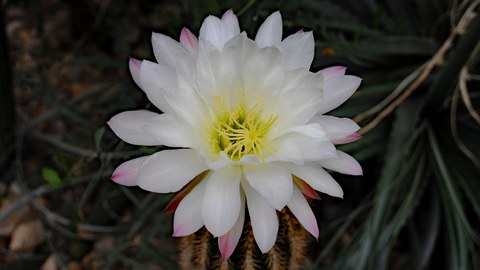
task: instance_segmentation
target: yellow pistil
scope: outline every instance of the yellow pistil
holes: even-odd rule
[[[245,106],[241,106],[232,112],[224,112],[215,123],[211,131],[212,144],[217,152],[224,151],[231,160],[238,161],[244,156],[249,154],[258,156],[262,160],[265,154],[275,150],[268,141],[267,135],[278,116],[268,115],[264,115],[258,105],[246,110]]]

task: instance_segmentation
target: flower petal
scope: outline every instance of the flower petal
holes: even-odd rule
[[[263,254],[267,252],[275,245],[279,225],[276,210],[257,192],[249,185],[247,181],[242,181],[241,183],[244,191],[245,191],[249,214],[251,219],[252,227],[255,240]]]
[[[249,184],[269,202],[272,206],[278,210],[280,210],[287,204],[291,197],[293,188],[292,178],[289,170],[281,166],[273,164],[265,164],[261,165],[256,165],[244,166],[243,170]]]
[[[300,191],[295,185],[292,196],[290,202],[286,205],[294,215],[307,231],[311,233],[317,239],[319,235],[318,225],[314,214],[306,199]]]
[[[214,171],[212,173],[207,180],[207,184],[202,209],[202,216],[206,227],[211,234],[216,237],[226,234],[235,224],[240,213],[241,207],[240,189],[239,186],[242,173],[240,168],[236,166],[232,166],[232,167]]]
[[[337,76],[329,79],[325,81],[325,86],[323,94],[324,99],[320,109],[317,113],[322,114],[328,112],[336,108],[342,104],[354,93],[361,83],[361,79],[359,77],[348,75],[344,76]]]
[[[117,136],[121,138],[125,142],[136,145],[143,145],[148,146],[159,145],[159,143],[153,138],[150,135],[146,134],[143,128],[145,124],[158,115],[157,113],[152,112],[145,110],[139,110],[135,111],[128,111],[120,113],[112,117],[107,123]]]
[[[309,69],[312,63],[314,56],[314,50],[315,44],[312,31],[307,32],[298,32],[289,36],[282,41],[278,46],[282,53],[284,57],[284,61],[289,70],[301,68]]]
[[[335,171],[345,174],[352,175],[362,175],[363,173],[361,166],[353,157],[341,151],[337,151],[337,156],[336,158],[321,160],[317,162],[323,167]]]
[[[185,198],[185,196],[189,194],[193,188],[197,186],[205,177],[208,173],[208,171],[205,171],[205,172],[198,175],[183,188],[173,196],[169,203],[167,205],[164,210],[164,212],[175,212],[175,211],[178,207],[179,203]]]
[[[200,39],[206,40],[217,49],[221,50],[227,41],[231,39],[235,35],[229,29],[223,21],[218,18],[214,16],[208,16],[204,21],[201,26],[199,35]]]
[[[149,156],[144,156],[127,161],[118,166],[114,171],[111,177],[112,180],[117,183],[126,186],[136,186],[137,184],[136,179],[138,171],[140,167],[148,157]]]
[[[194,133],[191,127],[183,122],[174,114],[169,113],[165,113],[152,118],[149,122],[145,124],[144,128],[147,133],[158,141],[158,144],[174,147],[184,147],[195,148],[196,144],[195,140]]]
[[[292,174],[303,180],[313,188],[319,191],[335,197],[343,198],[343,191],[338,183],[323,169],[319,166],[315,164],[307,164],[304,166],[300,166],[293,164],[288,164],[290,171],[291,169]]]
[[[346,70],[346,67],[340,66],[332,66],[334,67],[329,67],[321,70],[317,73],[320,74],[324,77],[325,81],[326,80],[336,77],[344,75]]]
[[[221,19],[225,24],[226,27],[232,36],[236,36],[236,35],[240,34],[240,29],[238,19],[231,9],[225,12]]]
[[[176,55],[183,54],[187,54],[187,50],[178,42],[170,37],[159,33],[152,33],[152,45],[155,57],[158,63],[174,68],[176,60]]]
[[[358,140],[362,138],[362,136],[361,135],[357,133],[354,133],[346,137],[339,139],[332,140],[332,143],[337,144],[344,144],[353,142]]]
[[[207,168],[204,162],[199,156],[196,150],[188,149],[181,149],[177,150],[166,150],[155,153],[148,158],[140,169],[137,178],[138,186],[148,191],[163,193],[174,192],[178,191],[196,176],[207,169]]]
[[[218,244],[220,252],[222,256],[222,261],[227,261],[230,257],[234,251],[239,241],[242,234],[244,224],[245,214],[245,199],[243,193],[241,196],[241,208],[240,213],[236,222],[234,226],[227,234],[223,235],[218,238]]]
[[[186,50],[187,49],[190,53],[194,53],[197,51],[198,47],[198,43],[199,43],[197,38],[188,28],[184,27],[181,32],[180,37],[180,42]]]
[[[178,237],[185,236],[193,233],[200,229],[203,225],[202,213],[201,208],[205,193],[206,181],[201,181],[198,185],[193,188],[180,202],[175,212],[174,217],[174,231],[173,236]]]
[[[175,71],[167,66],[154,63],[150,61],[144,60],[141,67],[140,74],[140,81],[142,90],[145,92],[149,100],[159,109],[164,112],[171,112],[172,110],[166,101],[164,96],[166,91],[172,91],[178,87],[176,79]]]
[[[317,115],[312,118],[311,123],[315,123],[319,124],[326,133],[327,137],[331,140],[335,140],[342,139],[354,133],[360,129],[359,125],[352,120],[348,118],[342,118],[326,115]]]
[[[140,74],[141,66],[143,61],[138,60],[134,58],[130,58],[129,61],[129,69],[133,79],[137,85],[141,88],[142,88],[140,78]]]
[[[257,33],[255,38],[255,42],[257,43],[260,48],[268,46],[273,46],[281,42],[282,34],[282,18],[280,12],[276,11],[267,17],[266,19],[260,27]]]
[[[295,176],[293,176],[294,183],[297,188],[306,196],[310,198],[315,200],[319,200],[321,199],[320,197],[314,189],[304,181],[301,179]]]

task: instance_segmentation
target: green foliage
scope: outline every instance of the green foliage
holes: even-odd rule
[[[54,170],[50,168],[45,168],[47,167],[43,168],[42,169],[42,175],[44,179],[48,182],[48,185],[53,186],[59,186],[63,184],[63,180],[60,177],[57,171]]]

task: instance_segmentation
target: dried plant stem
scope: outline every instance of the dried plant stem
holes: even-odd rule
[[[464,33],[466,29],[472,20],[475,12],[474,9],[479,3],[478,0],[471,5],[463,15],[459,22],[437,52],[435,54],[428,62],[427,66],[414,82],[396,99],[386,108],[370,122],[359,131],[359,134],[364,134],[366,133],[378,125],[383,119],[389,115],[419,87],[430,74],[451,47],[454,40],[457,35]]]
[[[467,67],[464,66],[461,71],[460,73],[459,82],[459,87],[463,102],[464,102],[465,106],[467,109],[472,118],[479,124],[480,124],[480,116],[476,110],[474,109],[470,99],[470,95],[469,95],[467,87],[467,83],[466,83],[469,77],[469,73],[468,72]]]
[[[451,105],[450,124],[452,136],[459,149],[470,159],[479,171],[480,171],[480,162],[478,159],[463,142],[460,137],[458,133],[457,124],[457,114],[458,104],[459,92],[458,87],[452,96]]]

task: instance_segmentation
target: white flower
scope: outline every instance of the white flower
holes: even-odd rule
[[[251,218],[255,240],[262,252],[268,252],[275,243],[278,227],[277,211],[287,206],[300,222],[313,236],[318,237],[318,229],[315,217],[304,196],[319,198],[314,189],[335,197],[343,197],[343,191],[337,183],[323,168],[353,175],[363,174],[360,165],[350,156],[337,150],[334,145],[358,139],[358,125],[349,119],[322,115],[340,105],[354,93],[362,79],[346,74],[343,67],[328,68],[316,73],[309,72],[314,55],[314,41],[312,33],[300,31],[282,40],[282,20],[279,12],[272,13],[260,27],[254,41],[241,32],[237,18],[232,11],[227,11],[221,19],[210,15],[203,22],[198,39],[186,27],[181,31],[180,43],[162,34],[153,33],[152,40],[154,53],[158,63],[130,59],[130,68],[133,78],[149,99],[163,114],[143,110],[123,112],[113,117],[108,123],[114,132],[127,143],[138,145],[164,145],[181,149],[159,151],[151,156],[137,158],[121,164],[114,172],[112,178],[117,183],[129,186],[136,185],[146,190],[162,193],[181,191],[174,201],[174,236],[190,235],[204,226],[218,239],[221,252],[225,260],[231,255],[240,238],[247,207]]]

